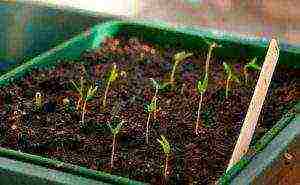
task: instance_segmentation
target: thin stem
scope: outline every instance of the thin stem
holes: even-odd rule
[[[155,121],[157,114],[157,109],[156,111],[157,107],[157,98],[158,90],[156,87],[154,98],[153,96],[155,104],[155,109],[153,114],[154,118]]]
[[[77,102],[76,110],[79,110],[79,108],[81,101],[81,96]]]
[[[116,136],[114,133],[113,138],[112,150],[111,159],[111,169],[113,169],[114,160],[115,146],[115,140]]]
[[[246,85],[248,82],[248,76],[247,69],[244,69],[245,83]]]
[[[215,46],[214,44],[209,47],[209,51],[207,55],[206,64],[205,69],[205,73],[208,74],[209,68],[209,62],[211,57],[212,51]]]
[[[86,112],[85,110],[86,108],[86,101],[84,101],[84,104],[82,112],[82,120],[81,121],[84,126],[85,111]]]
[[[195,131],[198,136],[199,123],[200,121],[200,114],[203,98],[203,93],[200,94],[200,99],[198,107],[197,115],[197,119]]]
[[[156,99],[155,98],[155,102],[157,98],[156,98],[158,94],[158,90],[160,89],[156,88],[154,96]]]
[[[184,92],[186,85],[184,84],[183,83],[180,93],[182,96],[184,93]]]
[[[146,142],[148,145],[149,141],[149,137],[148,139],[149,131],[149,125],[151,114],[150,112],[148,115],[146,130]]]
[[[83,93],[83,77],[81,77],[80,80],[80,93]]]
[[[106,101],[109,88],[110,84],[110,81],[108,81],[108,83],[106,87],[105,93],[103,101],[103,107],[107,106],[106,105]]]
[[[165,179],[167,179],[168,173],[168,161],[169,155],[166,155],[165,164],[164,175]]]
[[[174,82],[174,78],[176,67],[177,66],[175,61],[174,67],[173,67],[170,79],[170,83],[173,84]]]
[[[226,89],[225,94],[226,100],[228,96],[229,86],[230,76],[228,76],[226,82]]]

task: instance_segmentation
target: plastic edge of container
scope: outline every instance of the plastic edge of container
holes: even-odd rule
[[[265,150],[269,143],[271,143],[281,132],[283,130],[291,123],[295,120],[299,120],[300,116],[299,112],[300,102],[298,102],[295,106],[276,123],[276,125],[271,128],[260,140],[250,147],[249,152],[236,164],[227,172],[224,173],[222,177],[219,178],[218,183],[218,184],[223,185],[231,184],[230,183],[237,175],[251,163],[253,158]],[[280,146],[283,147],[287,147],[284,145]]]

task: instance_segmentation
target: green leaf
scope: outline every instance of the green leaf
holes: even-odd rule
[[[77,84],[73,81],[71,81],[71,82],[75,88],[80,94],[81,92],[81,91]]]
[[[239,83],[240,83],[240,81],[237,75],[236,75],[232,73],[231,75],[231,79],[236,82]]]
[[[231,76],[232,72],[231,67],[225,62],[223,62],[223,65],[225,73],[229,76]]]
[[[123,125],[123,121],[121,121],[114,129],[114,133],[115,135],[118,134],[121,129],[122,125]]]
[[[154,112],[156,110],[157,106],[157,102],[156,97],[152,97],[154,98],[152,99],[150,104],[147,105],[146,109],[148,113]]]
[[[109,81],[111,82],[115,81],[118,76],[117,67],[115,63],[113,65],[113,69],[112,67],[111,72],[109,77]]]
[[[114,116],[115,118],[118,113],[119,113],[120,109],[121,106],[119,101],[116,101],[112,109],[111,114],[112,115],[111,117],[113,120]]]
[[[200,79],[197,84],[197,89],[200,94],[205,92],[207,88],[208,84],[208,77],[206,74],[204,78],[202,81]]]
[[[159,89],[160,85],[158,81],[157,81],[152,78],[149,79],[152,81],[152,82],[155,89]]]
[[[184,51],[182,52],[180,52],[174,55],[175,65],[175,66],[180,62],[185,59],[193,55],[193,53],[187,53]]]
[[[237,75],[234,74],[230,65],[224,62],[223,63],[224,70],[229,79],[234,81],[238,83],[240,83],[240,81]]]
[[[122,125],[123,125],[123,121],[120,121],[118,125],[114,128],[110,125],[112,124],[109,124],[109,126],[113,135],[117,135],[121,129]]]
[[[256,57],[254,58],[250,61],[250,62],[245,65],[246,70],[247,69],[250,69],[256,71],[257,71],[261,70],[261,67],[256,63],[257,59]]]
[[[98,88],[98,86],[94,87],[91,85],[88,91],[85,100],[86,98],[86,102],[87,101],[91,100],[94,96]]]
[[[162,135],[161,134],[161,139],[162,140],[158,139],[157,140],[161,145],[165,154],[169,155],[171,150],[170,145],[166,138]]]
[[[74,81],[71,81],[71,82],[82,98],[84,96],[83,87],[79,87]]]
[[[151,80],[153,85],[155,89],[163,90],[164,89],[169,85],[172,83],[168,82],[162,83],[158,81],[157,81],[152,78],[149,79]]]

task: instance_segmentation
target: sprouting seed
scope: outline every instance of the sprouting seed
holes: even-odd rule
[[[259,71],[261,70],[261,67],[256,63],[257,59],[256,57],[254,58],[248,63],[244,66],[244,70],[242,71],[244,71],[245,81],[246,85],[248,82],[248,70]]]
[[[81,121],[83,125],[84,123],[84,119],[86,111],[86,105],[88,101],[92,100],[96,93],[98,88],[98,86],[93,87],[93,85],[91,85],[88,90],[86,94],[84,99],[84,103],[82,113],[82,119]]]
[[[234,81],[238,83],[239,83],[239,79],[238,78],[233,72],[231,66],[224,62],[223,61],[223,65],[226,76],[227,74],[226,85],[226,89],[225,94],[226,98],[228,97],[229,85],[230,81]]]
[[[206,93],[204,92],[207,90],[208,82],[208,75],[205,75],[204,79],[202,81],[200,80],[198,81],[197,86],[197,90],[199,93],[200,94]]]
[[[164,176],[166,180],[168,176],[168,163],[169,157],[171,153],[171,150],[170,145],[166,138],[162,135],[161,134],[161,139],[162,140],[158,139],[157,140],[160,144],[162,148],[165,155],[165,159],[164,172]]]
[[[79,93],[80,94],[80,98],[79,101],[82,102],[83,102],[82,113],[81,119],[81,123],[84,124],[84,120],[86,111],[86,105],[88,101],[92,100],[96,93],[98,88],[98,86],[93,87],[95,86],[92,85],[88,86],[85,87],[83,83],[83,79],[81,79],[80,84],[80,88],[75,82],[71,81],[74,86]],[[79,108],[79,103],[77,103],[77,107]]]
[[[193,53],[187,53],[184,51],[179,53],[178,53],[174,55],[174,60],[175,62],[173,66],[172,71],[170,78],[170,83],[173,84],[174,84],[175,80],[174,75],[175,77],[175,72],[177,67],[180,63],[181,62],[187,58],[193,55]]]
[[[155,97],[153,97],[150,103],[151,104],[146,105],[146,111],[149,113],[154,113],[156,111],[157,107],[157,98]]]
[[[107,96],[111,83],[116,80],[118,76],[118,71],[117,66],[114,62],[113,65],[113,66],[110,72],[110,73],[107,84],[104,96],[103,102],[102,103],[104,108],[106,106],[106,102]]]
[[[156,114],[158,107],[157,103],[158,99],[158,94],[159,90],[162,90],[166,88],[170,83],[160,83],[160,82],[155,80],[152,78],[150,78],[151,81],[155,89],[155,91],[154,95],[151,100],[150,104],[147,104],[145,109],[148,114],[148,116],[146,126],[146,142],[148,145],[149,141],[149,134],[150,130],[149,126],[151,117],[152,114],[153,116],[154,121],[156,118]]]
[[[82,98],[84,97],[84,84],[83,80],[84,80],[82,76],[80,79],[80,83],[78,84],[73,81],[71,81],[73,85],[77,91],[79,93],[80,97],[77,102],[76,110],[79,110],[81,103],[83,100]]]
[[[42,108],[42,96],[40,92],[37,92],[35,95],[35,102],[36,110],[41,110]]]
[[[120,131],[123,124],[123,120],[121,120],[114,129],[111,124],[108,124],[109,127],[113,136],[112,150],[111,157],[111,169],[113,169],[114,161],[115,149],[116,141],[116,137],[117,135]]]
[[[197,86],[197,90],[200,95],[200,100],[198,106],[197,116],[197,120],[195,130],[195,132],[198,136],[199,132],[198,129],[199,131],[200,115],[201,108],[202,106],[203,96],[207,89],[209,76],[209,67],[210,61],[212,54],[213,49],[220,46],[221,45],[218,45],[214,42],[207,41],[205,38],[204,41],[209,45],[209,49],[207,55],[205,67],[205,75],[203,80],[198,80]]]
[[[203,97],[203,96],[207,89],[208,83],[208,75],[205,75],[205,76],[203,80],[199,80],[197,84],[197,90],[200,95],[200,99],[198,104],[197,119],[195,130],[195,132],[198,136],[199,132],[198,129],[199,131],[200,115],[202,105]]]
[[[205,67],[205,75],[208,75],[209,68],[209,64],[212,54],[213,49],[218,48],[216,47],[220,47],[220,45],[218,45],[214,42],[210,42],[206,40],[205,41],[209,46],[209,50],[207,54],[206,62]]]
[[[160,83],[156,81],[152,78],[149,79],[152,81],[152,82],[155,89],[155,93],[151,100],[150,104],[146,105],[146,111],[148,114],[147,122],[146,127],[146,142],[148,145],[149,141],[149,125],[151,117],[152,113],[153,115],[155,120],[156,116],[156,114],[155,116],[157,109],[157,101],[158,97],[157,99],[159,89],[164,88],[163,85],[159,84]]]

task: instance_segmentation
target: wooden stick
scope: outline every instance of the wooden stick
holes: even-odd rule
[[[235,164],[236,164],[247,151],[249,147],[252,137],[254,133],[257,122],[264,102],[270,82],[278,60],[279,54],[279,48],[276,40],[272,39],[270,42],[266,57],[265,58],[256,87],[247,112],[239,137],[236,144],[231,158],[228,166],[227,171]]]

